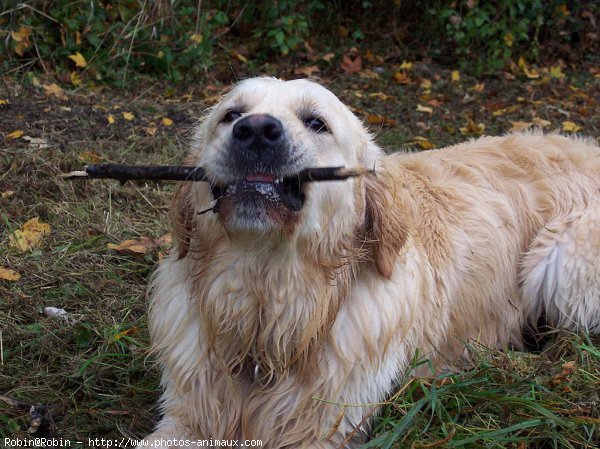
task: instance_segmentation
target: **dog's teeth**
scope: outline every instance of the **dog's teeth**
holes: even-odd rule
[[[282,182],[282,179],[278,178],[277,177],[274,181],[275,184],[278,184]]]

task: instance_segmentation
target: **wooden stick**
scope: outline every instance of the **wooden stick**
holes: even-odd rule
[[[74,180],[88,178],[105,178],[116,179],[122,182],[130,180],[164,180],[187,181],[210,181],[202,167],[182,166],[141,166],[110,164],[86,165],[83,171],[75,171],[61,175],[62,179]],[[315,168],[306,168],[298,173],[298,179],[303,182],[328,181],[343,180],[351,177],[359,176],[375,172],[371,169],[361,168],[349,169],[342,167],[317,167]]]

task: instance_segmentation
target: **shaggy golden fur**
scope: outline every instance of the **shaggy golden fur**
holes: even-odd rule
[[[209,114],[197,132],[187,163],[203,166],[216,185],[237,182],[232,129],[244,117],[274,117],[282,124],[285,155],[282,165],[254,170],[262,176],[270,170],[283,177],[309,166],[376,167],[377,176],[303,185],[305,200],[300,210],[290,211],[268,184],[248,181],[242,185],[253,192],[249,198],[240,198],[233,189],[215,204],[209,183],[183,183],[175,196],[173,211],[176,246],[172,255],[162,262],[152,284],[150,318],[153,346],[163,370],[162,420],[149,439],[261,439],[266,448],[323,448],[356,447],[365,439],[364,428],[354,431],[374,404],[387,398],[417,350],[441,368],[466,358],[465,342],[477,341],[492,348],[521,343],[521,329],[544,313],[555,325],[599,331],[600,323],[600,149],[593,141],[532,133],[483,138],[440,150],[384,155],[356,117],[329,91],[313,82],[259,78],[241,82]],[[214,205],[216,213],[196,213]],[[241,177],[255,174],[251,167]]]

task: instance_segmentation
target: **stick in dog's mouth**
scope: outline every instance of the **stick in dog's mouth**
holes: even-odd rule
[[[154,180],[195,181],[211,182],[202,167],[184,166],[145,166],[110,164],[86,165],[83,171],[74,171],[60,175],[64,179],[72,180],[98,178],[115,179],[124,182],[131,180]],[[301,182],[337,181],[368,174],[375,174],[374,169],[362,168],[327,167],[304,168],[295,176]]]

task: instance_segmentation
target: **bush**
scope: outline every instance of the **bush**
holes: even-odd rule
[[[437,46],[437,56],[442,56],[444,51],[450,50],[463,69],[467,69],[477,74],[493,72],[505,66],[508,61],[522,57],[530,61],[538,61],[541,45],[546,45],[549,54],[562,47],[563,53],[581,56],[583,53],[573,46],[587,39],[587,51],[598,49],[598,37],[594,18],[600,13],[600,8],[596,2],[577,2],[565,0],[503,0],[491,1],[461,0],[452,2],[438,1],[429,7],[427,11],[432,28],[439,31],[437,35],[443,37]]]
[[[0,37],[5,44],[0,50],[0,62],[3,72],[21,68],[55,72],[76,85],[84,79],[115,83],[123,86],[133,75],[142,73],[177,81],[201,76],[220,59],[215,49],[228,51],[244,46],[245,54],[233,52],[234,58],[260,63],[276,57],[293,56],[309,41],[324,51],[347,48],[363,38],[366,45],[406,58],[417,58],[428,55],[477,74],[494,72],[511,60],[522,56],[534,62],[543,50],[550,54],[590,58],[599,53],[596,17],[600,16],[600,4],[591,0],[580,2],[565,0],[506,0],[488,1],[466,0],[396,0],[349,2],[340,1],[295,0],[248,2],[240,0],[212,0],[200,2],[196,0],[76,0],[70,1],[32,0],[25,2],[1,0]]]

